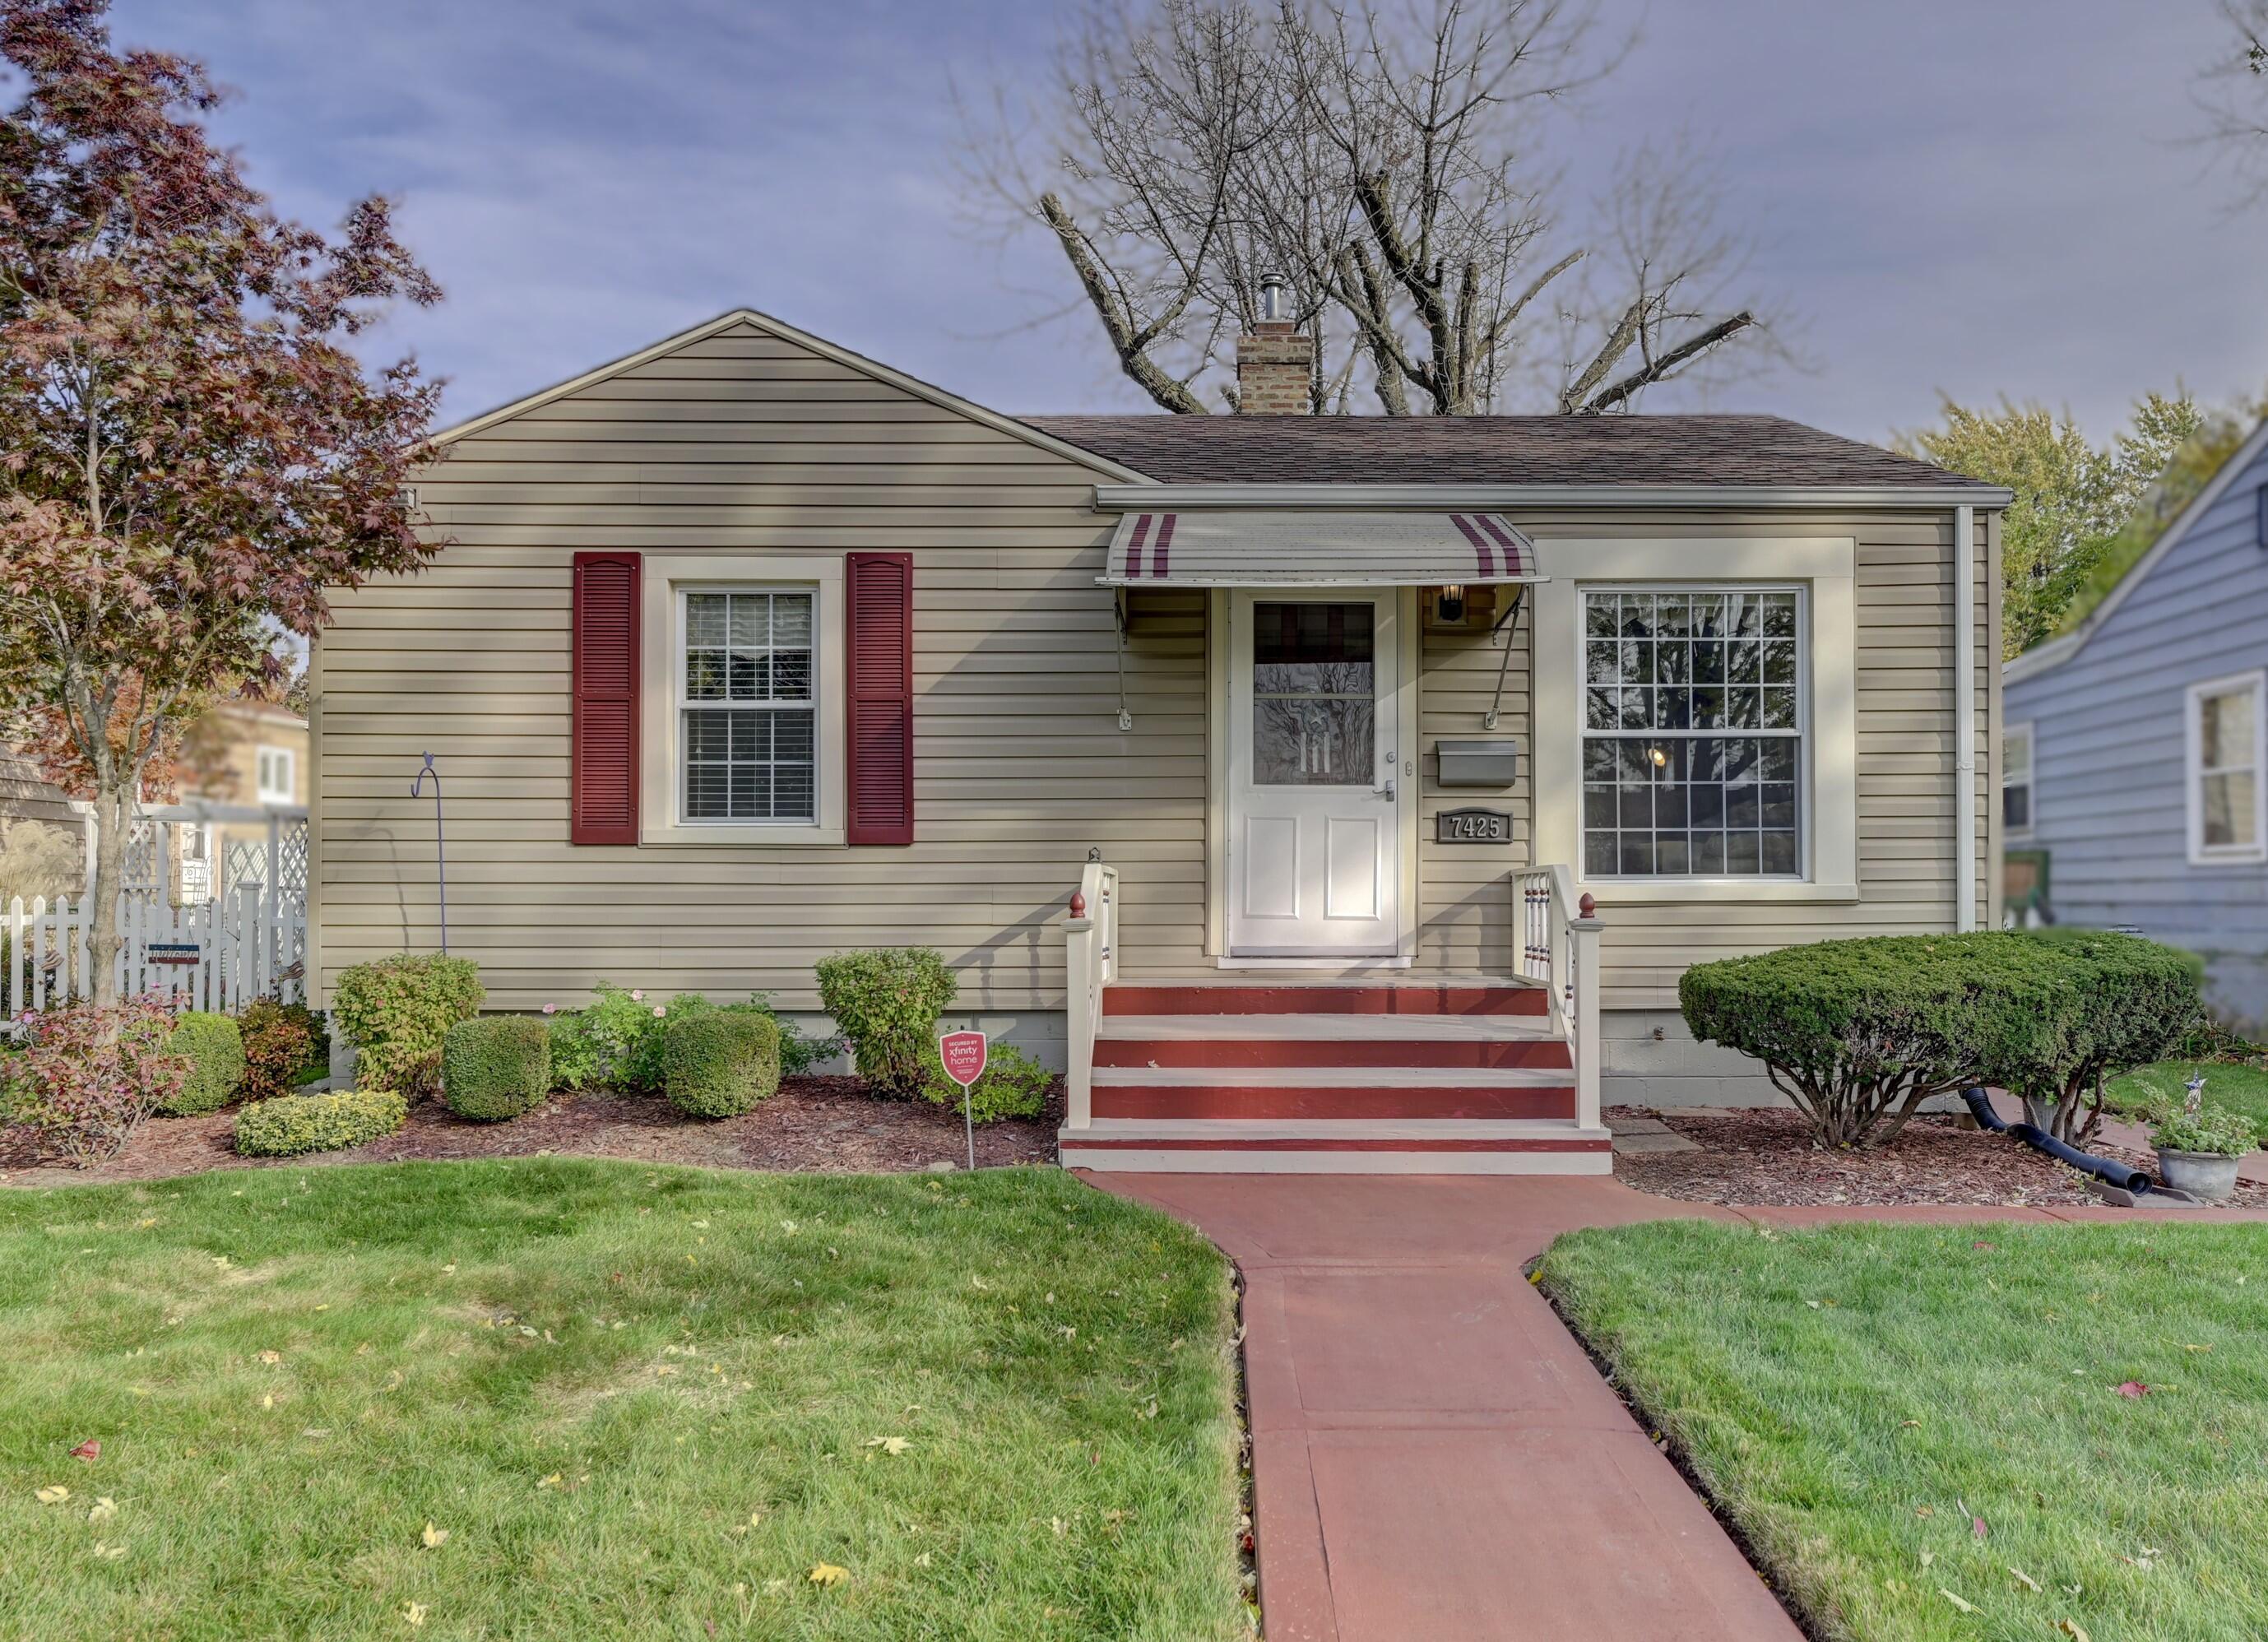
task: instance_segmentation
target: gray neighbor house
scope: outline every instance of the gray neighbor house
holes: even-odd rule
[[[2003,830],[2012,919],[2037,916],[2073,925],[2126,926],[2199,954],[2207,964],[2207,998],[2220,1020],[2257,1035],[2268,1028],[2268,422],[2262,424],[2096,609],[2078,628],[2008,662],[2004,675]]]

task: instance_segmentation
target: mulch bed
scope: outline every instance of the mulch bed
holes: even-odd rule
[[[91,1170],[38,1160],[29,1131],[0,1128],[0,1186],[44,1186],[160,1178],[224,1168],[549,1154],[600,1156],[638,1161],[792,1172],[916,1172],[940,1163],[966,1165],[963,1121],[956,1109],[873,1098],[855,1078],[807,1076],[784,1079],[778,1093],[750,1114],[721,1121],[687,1117],[659,1098],[560,1093],[526,1114],[501,1124],[468,1122],[431,1101],[415,1107],[402,1131],[364,1147],[288,1159],[249,1159],[232,1149],[233,1110],[195,1118],[150,1119],[119,1156]],[[976,1143],[979,1167],[1053,1161],[1059,1115],[1053,1103],[1037,1120],[1008,1120],[977,1127]]]
[[[1808,1206],[1830,1204],[1889,1205],[1921,1204],[2047,1207],[2101,1204],[2080,1174],[2004,1136],[1961,1126],[1959,1117],[1918,1116],[1889,1145],[1852,1152],[1817,1146],[1801,1115],[1786,1108],[1620,1108],[1609,1110],[1607,1120],[1651,1116],[1700,1145],[1698,1152],[1617,1154],[1614,1172],[1622,1182],[1639,1190],[1675,1199],[1723,1204]],[[2232,1204],[2268,1206],[2268,1189],[2241,1182]],[[2154,1160],[2102,1145],[2098,1152],[2150,1167]]]

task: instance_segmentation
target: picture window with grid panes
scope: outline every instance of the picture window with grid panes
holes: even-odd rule
[[[1801,594],[1794,589],[1586,589],[1584,595],[1583,866],[1586,877],[1797,878],[1805,871],[1802,843],[1806,665]]]
[[[687,591],[682,596],[679,762],[683,820],[689,821],[814,821],[817,794],[813,592],[807,590]]]

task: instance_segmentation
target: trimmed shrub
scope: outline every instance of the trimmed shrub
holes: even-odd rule
[[[1697,1038],[1733,1048],[1764,1062],[1772,1084],[1809,1118],[1822,1143],[1840,1146],[1893,1138],[1926,1100],[1977,1083],[1986,1068],[2053,1057],[2069,1011],[2066,984],[2045,948],[2019,935],[1994,931],[1955,936],[1882,937],[1820,943],[1694,966],[1681,979],[1679,992],[1683,1018]]]
[[[189,1072],[188,1058],[171,1047],[173,1016],[154,998],[137,998],[107,1009],[88,1004],[25,1017],[23,1046],[0,1063],[0,1106],[8,1122],[37,1130],[44,1151],[85,1167],[116,1154],[152,1110],[176,1099]]]
[[[2018,1052],[1991,1058],[1982,1067],[1984,1080],[2056,1108],[2051,1132],[2075,1145],[2094,1137],[2102,1122],[2104,1082],[2110,1078],[2169,1056],[2202,1023],[2202,962],[2192,954],[2139,937],[2063,926],[2024,931],[2007,938],[2028,945],[2033,962],[2054,976],[2061,1005],[2055,1033],[2026,1039]]]
[[[452,1111],[466,1118],[493,1123],[515,1117],[541,1101],[552,1087],[548,1026],[541,1018],[523,1015],[479,1017],[459,1022],[447,1031],[442,1049],[441,1098]]]
[[[188,1010],[176,1017],[169,1041],[171,1049],[188,1061],[188,1071],[179,1090],[155,1108],[160,1115],[173,1116],[202,1116],[221,1109],[237,1097],[247,1071],[247,1057],[238,1020],[221,1013]]]
[[[878,1093],[904,1099],[922,1093],[933,1058],[939,1019],[957,997],[957,983],[939,953],[931,947],[859,950],[836,954],[818,962],[816,972],[821,1002],[851,1046],[858,1072]]]
[[[341,974],[332,1004],[339,1030],[358,1049],[358,1081],[397,1090],[411,1100],[432,1093],[438,1082],[442,1042],[449,1027],[476,1014],[486,995],[473,961],[431,954],[403,954],[350,967]]]
[[[648,1040],[659,1034],[666,1006],[647,1003],[644,993],[603,983],[593,989],[598,1001],[578,1010],[556,1012],[550,1016],[552,1073],[560,1086],[571,1089],[599,1087],[634,1088],[650,1055],[644,1052]]]
[[[1011,1118],[1035,1118],[1042,1114],[1057,1076],[1027,1054],[1008,1043],[988,1042],[986,1069],[968,1092],[971,1118],[979,1124]],[[938,1044],[933,1039],[928,1049],[928,1074],[921,1092],[929,1101],[960,1109],[963,1090],[946,1074]]]
[[[367,1088],[328,1093],[287,1095],[246,1104],[238,1114],[234,1130],[237,1152],[246,1156],[283,1156],[338,1150],[362,1145],[398,1131],[407,1122],[408,1101],[391,1091]]]
[[[284,1005],[271,998],[254,999],[237,1017],[246,1065],[240,1093],[246,1099],[266,1099],[292,1093],[318,1058],[318,1045],[322,1040],[320,1016],[300,1005]]]
[[[661,1035],[659,1053],[666,1096],[678,1108],[696,1116],[725,1117],[748,1112],[777,1090],[780,1076],[780,1033],[775,1021],[749,1009],[711,1009],[695,1012],[668,1024]]]

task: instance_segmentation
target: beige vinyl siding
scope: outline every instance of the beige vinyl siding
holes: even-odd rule
[[[1125,940],[1195,960],[1203,944],[1204,634],[1199,600],[1156,594],[1138,605],[1126,667],[1135,731],[1120,733],[1110,595],[1095,585],[1111,522],[1092,512],[1092,484],[1109,477],[787,342],[742,326],[466,436],[419,482],[421,506],[448,544],[428,572],[339,599],[340,621],[320,644],[320,961],[324,983],[357,960],[438,943],[431,806],[406,796],[421,753],[434,752],[446,782],[451,950],[479,960],[494,1007],[576,1002],[600,978],[659,990],[773,990],[784,1007],[816,1007],[811,966],[828,953],[863,944],[934,943],[961,972],[963,1004],[989,1010],[1061,1007],[1061,911],[1091,846],[1126,868]],[[916,844],[906,848],[573,847],[568,838],[571,555],[590,548],[734,556],[905,549],[916,555]]]

